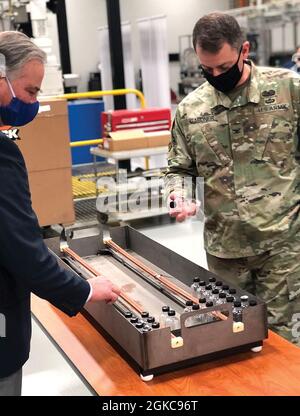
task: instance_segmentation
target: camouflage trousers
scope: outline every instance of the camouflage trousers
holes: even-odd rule
[[[272,249],[260,255],[242,258],[226,259],[216,257],[207,253],[207,260],[209,270],[230,283],[236,285],[258,297],[266,302],[268,310],[268,320],[269,328],[286,339],[296,344],[300,347],[300,235],[298,234],[281,243],[274,243]]]

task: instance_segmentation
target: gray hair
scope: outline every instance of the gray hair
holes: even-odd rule
[[[32,60],[39,60],[43,63],[47,62],[46,61],[46,56],[45,52],[38,47],[31,39],[24,34],[20,32],[14,31],[5,31],[0,33],[0,71],[2,76],[8,75],[10,78],[14,78],[19,70],[28,62]]]

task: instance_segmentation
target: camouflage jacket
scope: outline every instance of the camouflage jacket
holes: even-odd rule
[[[225,258],[245,257],[260,254],[270,249],[274,241],[286,238],[299,229],[300,223],[298,212],[300,199],[298,195],[300,188],[300,167],[297,161],[298,134],[298,120],[300,111],[299,90],[300,77],[292,71],[275,68],[256,67],[251,63],[251,77],[248,87],[232,102],[228,96],[216,90],[207,82],[191,93],[179,104],[173,124],[168,161],[168,171],[165,178],[167,195],[173,190],[180,190],[184,176],[204,177],[205,247],[210,254]]]

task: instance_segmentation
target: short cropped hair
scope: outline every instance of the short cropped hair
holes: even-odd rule
[[[244,40],[244,34],[235,18],[225,13],[217,12],[213,12],[202,17],[198,20],[193,30],[193,44],[195,51],[197,46],[208,52],[217,53],[222,47],[224,43],[228,43],[232,47],[238,50],[240,49]]]

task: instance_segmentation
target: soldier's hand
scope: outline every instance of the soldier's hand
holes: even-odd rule
[[[176,222],[183,222],[187,218],[196,215],[200,206],[199,201],[192,200],[188,199],[185,199],[182,195],[175,192],[173,192],[168,196],[168,201],[169,215],[174,218],[176,218]]]
[[[121,290],[110,281],[103,277],[95,277],[88,280],[92,288],[92,295],[89,301],[89,302],[106,301],[106,303],[114,303],[118,298],[121,292]]]

